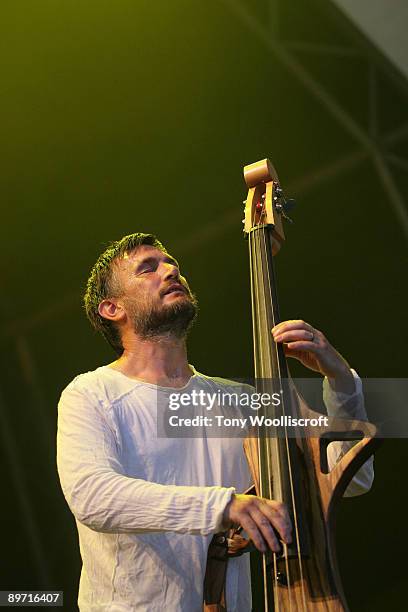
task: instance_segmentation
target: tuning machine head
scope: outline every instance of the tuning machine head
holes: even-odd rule
[[[274,194],[273,198],[276,210],[282,215],[282,217],[289,221],[291,223],[295,223],[288,215],[289,212],[293,210],[296,205],[296,201],[292,198],[286,199],[282,188],[278,184],[274,189]]]

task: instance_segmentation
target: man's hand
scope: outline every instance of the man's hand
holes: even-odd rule
[[[280,323],[271,330],[275,341],[284,343],[284,351],[286,356],[296,358],[306,367],[328,377],[330,385],[336,391],[352,394],[355,390],[355,382],[348,363],[326,339],[323,333],[302,320],[291,320]]]
[[[231,500],[226,507],[224,513],[224,525],[227,527],[234,525],[239,525],[243,527],[258,550],[265,553],[269,547],[272,551],[276,553],[280,552],[281,548],[275,533],[274,529],[279,533],[283,541],[288,544],[291,542],[291,525],[289,515],[286,507],[283,503],[250,495],[238,494],[233,494]]]

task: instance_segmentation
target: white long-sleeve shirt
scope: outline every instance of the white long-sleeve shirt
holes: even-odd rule
[[[201,375],[191,365],[194,375],[183,389],[170,389],[132,379],[107,365],[75,378],[62,393],[59,408],[57,446],[57,461],[62,489],[76,521],[83,564],[81,575],[78,602],[81,612],[202,612],[203,584],[209,543],[214,533],[220,530],[224,510],[234,491],[243,492],[252,484],[240,437],[157,438],[157,404],[167,400],[170,393],[193,390],[211,392],[223,388],[227,392],[236,392],[236,383]],[[249,612],[251,608],[249,554],[228,561],[226,595],[229,612]],[[368,461],[355,477],[346,494],[361,494],[370,488],[373,476],[372,463]],[[329,414],[338,413],[348,396],[334,393],[325,380],[323,396]],[[353,397],[353,418],[365,418],[360,379],[355,375],[357,389]],[[348,449],[350,443],[335,442],[329,445],[329,467]]]

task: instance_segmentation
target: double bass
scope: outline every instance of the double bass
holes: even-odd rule
[[[328,426],[312,426],[294,434],[281,427],[278,432],[257,427],[244,442],[244,448],[254,483],[253,493],[264,498],[277,500],[286,503],[292,522],[292,545],[282,543],[280,555],[270,551],[262,555],[264,612],[346,612],[348,608],[341,582],[336,555],[334,534],[336,507],[352,478],[379,445],[379,432],[373,424],[365,421],[327,417]],[[244,230],[249,249],[255,376],[257,390],[281,395],[279,407],[269,407],[260,409],[265,417],[307,418],[315,423],[320,415],[309,407],[291,380],[282,344],[274,343],[271,330],[280,320],[273,257],[278,254],[284,242],[283,219],[287,216],[288,206],[275,169],[268,158],[244,167],[244,177],[249,190],[245,203]],[[355,440],[354,444],[329,472],[326,447],[334,440]],[[213,607],[204,608],[210,610],[224,610],[229,608],[213,602]],[[245,548],[247,542],[242,539],[238,547]],[[240,554],[235,550],[231,554]]]

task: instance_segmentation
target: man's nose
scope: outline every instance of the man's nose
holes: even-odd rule
[[[164,280],[170,279],[174,279],[178,280],[180,277],[180,272],[178,267],[170,263],[165,263],[164,266],[165,264]]]

